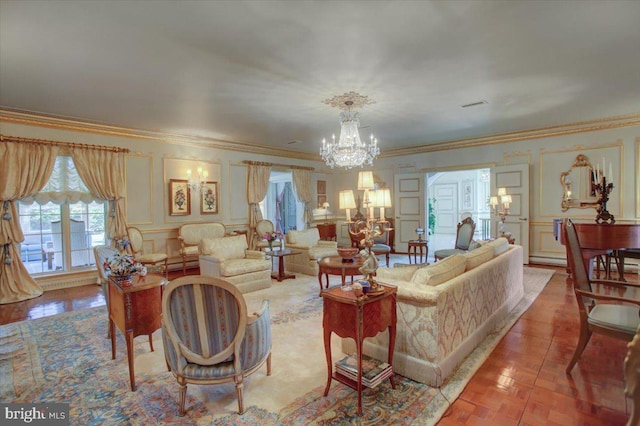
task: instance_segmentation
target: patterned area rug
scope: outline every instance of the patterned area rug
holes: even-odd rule
[[[272,318],[273,350],[273,374],[267,378],[265,366],[245,380],[244,392],[245,414],[237,416],[237,403],[233,384],[213,386],[188,386],[185,418],[177,416],[178,385],[165,366],[160,333],[154,333],[154,352],[150,352],[148,338],[137,337],[135,345],[137,392],[130,391],[124,339],[118,331],[116,360],[111,359],[110,341],[106,337],[106,308],[94,308],[0,327],[0,399],[5,402],[69,402],[71,411],[71,423],[77,425],[222,424],[226,425],[391,424],[435,424],[451,402],[461,393],[465,385],[503,336],[540,293],[553,274],[550,270],[525,267],[525,295],[520,303],[510,314],[499,331],[491,335],[468,357],[450,380],[439,390],[396,375],[396,389],[391,389],[388,380],[375,389],[366,389],[363,396],[363,416],[357,416],[357,396],[355,391],[334,381],[328,396],[323,396],[327,374],[322,341],[321,320],[322,303],[315,278],[302,276],[245,296],[251,313],[264,297],[269,299]],[[331,346],[334,361],[343,356],[337,337]]]

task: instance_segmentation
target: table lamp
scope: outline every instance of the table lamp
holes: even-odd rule
[[[352,190],[344,190],[339,192],[339,209],[346,209],[346,221],[351,223],[351,218],[350,211],[352,208],[356,208],[355,198]]]

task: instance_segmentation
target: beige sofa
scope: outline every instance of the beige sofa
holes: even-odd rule
[[[430,266],[410,266],[402,268],[379,268],[376,275],[379,281],[397,286],[397,331],[393,363],[394,371],[413,380],[433,386],[440,386],[488,334],[495,330],[523,296],[523,251],[521,246],[508,245],[507,239],[502,238],[470,252],[451,256]],[[387,361],[388,333],[384,332],[364,341],[364,353],[377,359]],[[356,350],[352,339],[343,339],[342,346],[345,353],[352,353]]]
[[[271,260],[267,260],[265,253],[248,249],[247,241],[245,235],[237,235],[218,238],[204,238],[200,245],[201,254],[199,260],[201,274],[222,278],[234,284],[242,293],[245,293],[271,287],[271,271],[272,265]]]
[[[285,247],[289,249],[302,252],[300,254],[288,256],[286,261],[286,265],[288,270],[309,275],[318,275],[319,269],[317,261],[318,259],[329,256],[337,256],[337,242],[320,240],[319,232],[317,228],[311,228],[304,230],[291,230],[286,234]]]
[[[227,235],[225,226],[221,223],[195,223],[193,224],[184,224],[179,229],[179,234],[178,238],[181,245],[180,252],[179,252],[182,257],[183,269],[183,273],[186,273],[186,263],[188,258],[197,259],[200,253],[199,247],[203,239],[208,238],[219,238]]]

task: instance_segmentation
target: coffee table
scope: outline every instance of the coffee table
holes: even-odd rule
[[[286,279],[291,279],[295,278],[295,274],[286,274],[285,269],[284,258],[287,256],[299,254],[302,252],[288,249],[278,250],[266,252],[268,256],[278,257],[278,270],[277,275],[275,272],[271,275],[273,279],[275,279],[280,282]]]
[[[341,276],[341,281],[342,285],[345,285],[346,276],[351,276],[351,282],[353,282],[353,276],[363,274],[358,270],[363,264],[363,259],[357,256],[353,259],[353,262],[343,262],[343,258],[340,256],[328,256],[318,260],[319,269],[318,278],[321,291],[322,289],[322,275],[324,274],[326,278],[326,288],[329,288],[329,275],[337,275]]]

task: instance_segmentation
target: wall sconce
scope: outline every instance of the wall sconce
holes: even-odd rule
[[[339,209],[346,209],[346,221],[351,223],[351,209],[356,207],[354,195],[352,190],[344,190],[339,192]]]
[[[498,189],[498,196],[490,196],[490,204],[492,209],[494,213],[500,217],[499,228],[500,232],[500,236],[507,238],[507,239],[511,245],[516,241],[511,237],[511,232],[505,232],[505,223],[506,217],[509,213],[510,205],[513,203],[512,196],[506,193],[506,188],[502,187]]]
[[[197,167],[197,179],[192,176],[192,170],[187,168],[186,172],[187,178],[189,188],[193,191],[204,191],[206,188],[206,180],[208,176],[208,172],[201,167]]]

